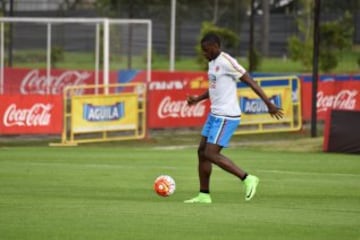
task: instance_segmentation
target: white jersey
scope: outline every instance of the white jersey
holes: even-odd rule
[[[211,113],[217,115],[226,116],[237,117],[241,115],[241,111],[237,94],[237,83],[238,79],[244,75],[246,71],[236,60],[227,53],[221,52],[219,56],[215,59],[209,62],[208,66],[209,90],[209,96],[211,103]]]

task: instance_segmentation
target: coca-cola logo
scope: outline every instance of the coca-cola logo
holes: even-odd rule
[[[39,69],[34,69],[27,73],[27,75],[23,78],[21,82],[20,89],[21,94],[52,94],[50,95],[62,94],[63,89],[67,86],[72,86],[84,84],[85,82],[91,75],[90,73],[85,71],[83,72],[72,70],[62,72],[59,76],[50,76],[49,78],[45,75],[41,75]],[[78,95],[83,93],[82,89],[75,91]]]
[[[49,126],[51,120],[51,116],[50,111],[54,106],[51,104],[37,103],[29,108],[25,108],[23,109],[17,108],[16,104],[11,104],[6,110],[4,114],[3,121],[4,126],[8,127],[15,126],[28,126],[26,127],[35,126]]]
[[[160,119],[171,118],[192,118],[190,117],[200,118],[204,116],[205,114],[206,106],[205,108],[204,102],[199,102],[198,104],[189,106],[186,100],[172,100],[170,96],[167,96],[163,98],[163,99],[160,103],[157,112],[157,114]]]
[[[358,92],[357,90],[351,90],[345,89],[347,90],[342,90],[337,93],[338,94],[332,95],[325,95],[323,91],[319,91],[317,94],[317,111],[320,112],[326,111],[329,108],[336,109],[351,110],[355,109],[356,105],[356,96]]]

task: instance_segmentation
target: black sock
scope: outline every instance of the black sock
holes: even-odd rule
[[[206,190],[200,189],[200,193],[204,193],[209,194],[209,190]]]
[[[242,181],[244,181],[248,175],[249,174],[245,173],[244,177],[241,178]]]

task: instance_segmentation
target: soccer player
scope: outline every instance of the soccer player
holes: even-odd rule
[[[239,79],[247,84],[265,103],[271,116],[280,119],[284,116],[282,110],[271,102],[260,87],[250,76],[242,66],[232,57],[221,50],[221,42],[219,37],[213,33],[208,33],[201,39],[201,46],[204,56],[209,60],[208,67],[208,71],[209,89],[199,96],[188,96],[187,101],[189,105],[195,104],[205,99],[210,99],[211,105],[211,110],[201,132],[202,135],[198,149],[198,171],[200,187],[199,195],[183,202],[188,203],[212,203],[209,186],[212,169],[212,164],[215,164],[224,170],[236,176],[244,183],[245,189],[245,200],[248,201],[255,195],[257,186],[259,182],[259,178],[246,172],[225,156],[220,153],[224,147],[228,147],[229,142],[234,132],[237,128],[240,122],[241,111],[238,100],[237,93],[237,80]]]

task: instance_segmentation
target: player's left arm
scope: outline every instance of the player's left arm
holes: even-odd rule
[[[269,100],[265,93],[262,89],[250,76],[246,71],[240,78],[240,80],[247,84],[265,103],[267,106],[269,110],[269,112],[271,116],[277,118],[275,119],[279,119],[283,118],[283,114],[282,109],[278,107]]]
[[[199,96],[197,96],[191,95],[187,96],[187,101],[188,105],[193,105],[201,101],[209,98],[209,92],[207,89],[204,93]]]

